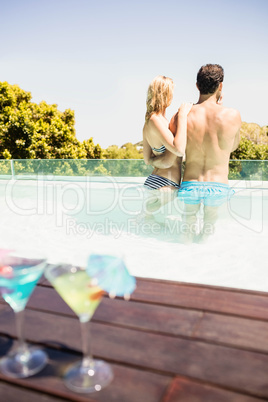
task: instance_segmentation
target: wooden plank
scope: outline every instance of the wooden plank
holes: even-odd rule
[[[205,339],[211,341],[218,342],[222,344],[226,344],[246,349],[250,349],[268,353],[268,322],[247,319],[243,318],[220,315],[208,313],[205,313],[194,335],[197,339]]]
[[[43,274],[40,279],[39,278],[38,285],[46,286],[51,287],[52,287],[51,283],[47,280],[44,274]],[[57,266],[60,264],[54,264],[48,263],[48,265],[47,263],[44,271],[48,268],[53,266]]]
[[[268,293],[238,289],[232,289],[206,285],[190,284],[179,282],[153,279],[137,278],[137,287],[131,298],[134,301],[139,301],[158,304],[188,308],[211,312],[219,312],[225,314],[230,314],[247,317],[268,320]],[[51,284],[45,279],[41,281],[42,286],[51,287]]]
[[[104,298],[94,315],[93,321],[98,321],[130,327],[170,334],[177,336],[184,336],[207,340],[242,348],[268,352],[268,322],[254,320],[218,314],[206,313],[202,319],[203,313],[196,311],[149,304],[134,301],[126,302],[120,299],[112,300],[108,298]],[[42,309],[45,306],[46,311],[56,312],[75,316],[73,312],[52,288],[38,287],[33,294],[28,304],[32,308]]]
[[[77,361],[77,356],[70,353],[55,350],[47,348],[46,351],[49,357],[49,363],[44,370],[35,376],[24,379],[13,379],[5,377],[0,372],[0,379],[11,382],[14,385],[49,394],[62,398],[66,401],[90,402],[94,401],[105,402],[135,402],[139,401],[154,402],[160,402],[161,398],[168,386],[171,378],[157,374],[122,366],[116,364],[112,364],[112,368],[114,373],[114,378],[110,385],[99,392],[88,394],[81,394],[75,393],[66,388],[62,380],[63,375],[70,365]]]
[[[186,336],[190,336],[204,313],[188,310],[148,304],[133,301],[127,302],[121,299],[117,299],[113,300],[108,298],[103,298],[93,317],[93,321],[99,321],[147,330]],[[73,312],[53,288],[41,287],[37,287],[33,293],[28,303],[27,307],[37,309],[73,316],[76,316]]]
[[[131,298],[132,301],[137,301],[147,303],[185,308],[210,312],[215,312],[223,314],[229,314],[263,320],[268,320],[268,293],[252,291],[246,291],[238,289],[231,289],[219,287],[191,284],[184,284],[179,282],[167,281],[163,281],[152,279],[145,279],[137,278],[137,287]],[[51,285],[46,280],[41,284],[51,288]]]
[[[262,354],[196,341],[183,339],[137,330],[111,326],[106,324],[96,323],[91,323],[92,344],[93,355],[121,364],[161,373],[165,375],[181,375],[231,389],[237,392],[242,391],[251,395],[268,398],[268,384],[267,380],[268,364],[268,356]],[[26,314],[26,323],[25,330],[26,336],[29,340],[55,346],[69,348],[77,351],[81,350],[80,330],[78,320],[68,317],[64,317],[28,310]],[[1,315],[0,329],[14,337],[14,327],[9,313],[5,310]]]
[[[49,287],[37,286],[34,290],[27,304],[26,308],[33,308],[42,310],[49,311],[61,314],[68,315],[75,317],[76,315],[72,310],[60,296],[53,287]]]
[[[196,382],[192,380],[180,377],[176,377],[172,382],[162,402],[176,402],[180,401],[187,402],[257,402],[261,400],[266,400],[268,399],[258,398],[252,397],[247,395],[218,388],[209,385]]]
[[[126,327],[153,331],[159,333],[164,333],[176,336],[185,336],[190,337],[195,328],[204,314],[201,312],[193,311],[176,308],[171,308],[164,306],[159,306],[141,303],[132,301],[127,303],[122,300],[115,300],[103,299],[93,318],[96,320],[113,324],[119,324]]]
[[[37,402],[35,401],[42,402],[62,402],[66,401],[66,399],[50,396],[52,395],[46,395],[42,393],[34,392],[28,389],[27,389],[0,381],[0,400],[8,402]]]
[[[268,293],[237,290],[230,290],[225,288],[178,283],[168,281],[148,280],[139,280],[137,282],[137,288],[132,296],[132,300],[188,308],[211,312],[221,313],[260,319],[264,320],[268,320]]]
[[[147,330],[177,336],[182,336],[209,341],[216,342],[220,344],[268,353],[268,323],[266,322],[218,314],[206,313],[202,317],[202,313],[189,310],[147,304],[134,302],[127,302],[119,299],[111,300],[108,298],[104,298],[95,313],[93,321],[100,321],[106,323],[116,324],[131,328]],[[36,289],[36,290],[29,303],[31,308],[41,309],[45,307],[48,312],[56,312],[69,315],[75,317],[73,312],[53,289],[45,288]]]
[[[52,287],[52,286],[50,282],[43,276],[42,276],[38,283],[38,285],[49,287],[53,288]]]
[[[261,295],[268,296],[267,292],[240,288],[232,287],[228,287],[213,285],[194,283],[187,282],[183,282],[176,280],[170,280],[154,278],[138,277],[136,277],[138,283],[139,282],[146,283],[151,282],[155,284],[158,283],[163,283],[167,285],[170,284],[181,286],[195,287],[200,288],[207,289],[207,288],[215,290],[220,290],[234,293],[255,294]]]
[[[38,285],[48,286],[52,286],[51,285],[47,280],[44,275],[42,275],[38,282]]]

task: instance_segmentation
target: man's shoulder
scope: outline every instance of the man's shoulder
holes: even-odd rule
[[[170,122],[177,122],[178,116],[178,112],[177,112],[171,117]]]
[[[240,129],[241,125],[241,117],[240,112],[236,109],[232,108],[222,107],[222,112],[220,116],[220,125],[225,132],[226,130],[230,133],[235,133]]]
[[[241,117],[240,113],[237,109],[224,107],[222,105],[221,110],[221,114],[226,118],[239,121],[240,120],[241,122]]]
[[[169,130],[174,134],[176,133],[177,125],[178,112],[176,112],[172,117],[169,124]]]

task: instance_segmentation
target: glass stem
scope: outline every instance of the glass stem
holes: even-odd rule
[[[27,345],[26,345],[23,333],[24,315],[24,310],[22,310],[15,313],[15,318],[16,326],[18,341],[18,350],[24,353],[25,352],[27,351]]]
[[[80,321],[81,328],[82,342],[82,349],[83,355],[82,366],[85,368],[90,368],[94,366],[94,361],[91,354],[90,341],[90,331],[89,320],[85,321]]]

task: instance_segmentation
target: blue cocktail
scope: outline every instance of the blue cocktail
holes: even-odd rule
[[[24,310],[28,300],[44,270],[46,263],[45,258],[31,257],[26,257],[21,254],[12,252],[5,255],[0,255],[0,293],[5,300],[12,308],[16,314],[16,320],[19,344],[17,349],[9,354],[0,361],[0,368],[3,373],[9,376],[16,377],[28,377],[40,371],[45,365],[47,361],[47,356],[43,351],[35,348],[29,348],[25,342],[22,333],[23,316]]]

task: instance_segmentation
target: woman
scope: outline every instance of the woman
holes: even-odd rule
[[[181,169],[182,159],[185,153],[187,129],[187,116],[193,104],[188,103],[183,103],[178,111],[178,124],[172,124],[176,127],[175,138],[169,127],[169,123],[166,117],[166,109],[171,103],[173,96],[174,84],[171,78],[163,76],[157,76],[149,85],[147,96],[147,109],[145,117],[145,122],[143,130],[143,153],[145,164],[152,164],[155,168],[151,175],[147,178],[144,184],[145,188],[149,190],[157,190],[151,192],[149,198],[146,202],[146,212],[154,212],[167,202],[171,201],[180,185],[181,179]],[[158,158],[156,157],[164,153],[166,154]]]

